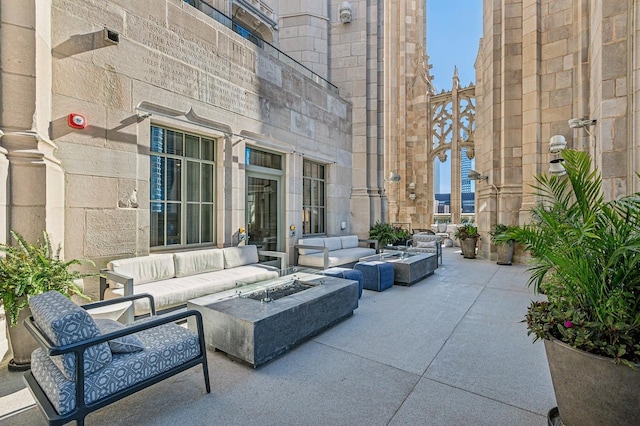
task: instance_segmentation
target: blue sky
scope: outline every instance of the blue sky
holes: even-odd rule
[[[462,86],[466,86],[471,82],[475,83],[475,76],[474,63],[477,55],[480,39],[482,35],[482,0],[427,0],[427,53],[433,66],[431,73],[434,77],[434,84],[439,92],[444,89],[446,91],[451,89],[454,66],[458,67],[459,75]]]
[[[443,90],[447,91],[451,89],[454,69],[457,65],[461,87],[466,87],[471,83],[475,83],[475,71],[474,66],[482,33],[482,0],[427,0],[427,53],[429,57],[429,62],[432,66],[431,73],[437,93]],[[436,192],[450,193],[450,163],[449,159],[441,165],[440,188],[435,188]]]

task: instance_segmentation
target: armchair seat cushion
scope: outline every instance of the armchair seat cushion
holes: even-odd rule
[[[119,354],[113,354],[111,362],[98,371],[85,376],[85,403],[91,403],[166,371],[200,355],[200,348],[197,335],[189,330],[174,323],[170,323],[141,331],[136,334],[146,348],[141,351]],[[76,406],[74,381],[68,379],[40,347],[32,353],[31,364],[31,372],[58,413],[62,415],[71,412]],[[133,323],[138,324],[142,321],[149,321],[156,318],[146,318]]]

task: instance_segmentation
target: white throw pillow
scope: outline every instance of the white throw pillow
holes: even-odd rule
[[[224,268],[228,269],[241,266],[253,264],[257,264],[259,261],[257,249],[257,246],[253,245],[246,245],[248,246],[229,247],[223,248],[224,258]]]

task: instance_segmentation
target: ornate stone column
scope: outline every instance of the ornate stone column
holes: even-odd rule
[[[64,172],[54,153],[56,146],[49,138],[49,125],[51,120],[52,87],[51,2],[46,0],[24,0],[12,7],[9,2],[3,2],[0,12],[0,72],[1,98],[0,128],[3,133],[0,143],[7,152],[9,167],[8,177],[10,184],[7,190],[8,216],[6,221],[9,228],[17,231],[30,241],[42,237],[42,231],[48,231],[54,245],[62,242],[64,234]]]

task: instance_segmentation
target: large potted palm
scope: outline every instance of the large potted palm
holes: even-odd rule
[[[591,424],[636,424],[640,416],[640,269],[640,193],[606,202],[601,190],[601,176],[592,169],[589,154],[565,149],[562,154],[567,175],[539,175],[535,187],[540,203],[532,209],[532,222],[501,235],[496,239],[504,241],[512,239],[524,245],[532,259],[530,283],[537,292],[545,294],[547,300],[531,302],[526,317],[529,333],[544,341],[558,407],[550,412],[550,421],[560,421],[567,426]]]
[[[30,314],[28,307],[28,300],[31,296],[51,290],[56,290],[68,297],[77,295],[85,299],[89,299],[78,285],[78,280],[96,274],[77,271],[69,269],[84,262],[76,259],[65,261],[60,258],[61,246],[54,251],[48,234],[44,232],[44,240],[32,244],[28,242],[19,234],[13,231],[11,232],[15,245],[0,244],[0,300],[3,304],[6,316],[8,342],[13,354],[13,358],[9,363],[8,367],[12,370],[23,370],[29,368],[31,352],[38,346],[22,323]]]

